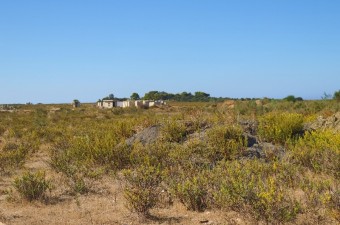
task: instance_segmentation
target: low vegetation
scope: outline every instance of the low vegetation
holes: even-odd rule
[[[44,196],[47,190],[51,190],[52,186],[50,181],[45,179],[45,173],[43,172],[39,172],[33,173],[29,172],[25,172],[22,176],[15,179],[14,182],[14,186],[17,191],[26,199],[30,201],[35,200],[42,199]]]
[[[125,197],[127,201],[127,207],[133,211],[145,216],[149,215],[149,210],[157,205],[159,201],[159,195],[161,190],[160,185],[163,179],[163,172],[159,166],[154,166],[146,163],[141,165],[135,169],[129,169],[123,170],[123,175],[126,187],[124,193]]]
[[[258,132],[261,138],[266,141],[270,142],[274,142],[276,144],[285,144],[289,139],[296,138],[300,134],[302,134],[303,130],[303,117],[301,114],[293,113],[288,113],[282,112],[284,113],[269,113],[259,118],[259,125]]]
[[[90,105],[82,104],[79,108],[63,105],[38,105],[18,106],[15,112],[0,112],[0,176],[13,179],[12,186],[18,194],[29,201],[46,199],[48,190],[60,196],[60,182],[69,189],[62,193],[70,196],[89,195],[98,192],[96,184],[106,177],[110,177],[122,185],[125,204],[129,210],[147,218],[152,218],[153,210],[165,204],[169,207],[175,202],[183,204],[187,210],[201,212],[208,210],[233,211],[248,215],[254,220],[274,224],[290,222],[294,223],[301,216],[317,215],[314,223],[335,224],[340,220],[340,182],[340,133],[333,128],[309,129],[307,125],[316,121],[320,117],[327,118],[340,111],[339,103],[335,100],[309,101],[292,101],[263,99],[259,100],[236,101],[230,100],[224,103],[180,103],[172,102],[165,106],[148,109],[98,109]],[[46,172],[26,172],[28,163],[36,154],[45,154],[47,158]],[[146,129],[156,125],[159,129],[154,138],[131,139]],[[204,97],[202,93],[197,93],[193,96]],[[0,183],[2,189],[10,187]],[[274,148],[281,149],[279,154]],[[136,92],[134,98],[140,98]],[[164,194],[168,200],[164,202]]]

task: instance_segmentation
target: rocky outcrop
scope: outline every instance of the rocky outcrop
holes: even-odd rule
[[[126,140],[126,144],[128,145],[132,145],[136,142],[139,142],[145,145],[153,143],[160,137],[160,126],[156,125],[154,126],[153,126],[146,128],[140,132],[136,134],[130,138]]]
[[[318,117],[316,121],[309,123],[305,124],[304,129],[306,131],[311,131],[329,129],[333,129],[337,132],[340,132],[340,112],[338,112],[333,115],[327,118],[323,118],[322,116]]]
[[[257,158],[267,160],[276,159],[280,159],[285,155],[285,150],[283,146],[277,145],[270,143],[265,142],[261,143],[256,135],[257,123],[256,121],[242,121],[238,123],[243,127],[244,132],[243,136],[247,141],[247,148],[240,157],[243,158]],[[126,144],[131,146],[138,141],[144,145],[152,144],[161,138],[161,125],[155,125],[145,129],[126,140]],[[189,133],[186,139],[188,140],[197,139],[201,141],[206,140],[207,136],[207,132],[206,131],[210,128],[204,128],[199,132]],[[205,162],[197,162],[201,160],[195,158],[193,155],[193,160],[200,164]],[[185,125],[190,128],[190,123]]]
[[[247,147],[251,147],[258,143],[258,141],[257,137],[248,133],[244,133],[243,135],[244,137],[247,141]]]
[[[284,147],[279,145],[275,145],[271,143],[263,142],[265,143],[255,144],[251,147],[247,148],[247,150],[243,153],[243,157],[250,158],[261,158],[266,160],[277,159],[282,159],[285,153],[285,151]]]

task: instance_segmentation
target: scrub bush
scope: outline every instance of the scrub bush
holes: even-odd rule
[[[200,176],[196,176],[184,178],[182,182],[178,184],[175,190],[176,195],[180,200],[187,208],[188,210],[199,211],[204,211],[208,206],[208,189],[207,191],[208,185],[208,179],[202,175],[198,175]]]
[[[161,170],[159,166],[153,166],[145,162],[144,164],[135,169],[131,169],[123,170],[123,180],[125,184],[124,195],[127,202],[127,208],[134,212],[136,212],[141,215],[145,216],[149,215],[149,210],[156,206],[159,201],[160,194],[161,192],[160,185],[163,179],[164,174]]]
[[[31,148],[28,144],[18,144],[9,142],[4,145],[2,149],[0,149],[0,172],[2,171],[6,171],[20,167],[24,162]]]
[[[263,116],[259,119],[258,133],[262,139],[268,142],[273,142],[277,144],[285,144],[288,139],[293,138],[302,133],[303,129],[303,119],[302,115],[295,113],[270,113]]]
[[[210,151],[209,157],[212,158],[212,161],[218,161],[222,159],[234,159],[247,145],[247,141],[243,135],[242,129],[238,127],[228,126],[217,126],[207,131],[207,142],[209,146],[208,151]]]
[[[164,141],[173,142],[182,142],[186,136],[187,132],[186,127],[182,122],[174,120],[171,120],[167,121],[163,124],[161,132],[162,133],[162,137]]]
[[[256,160],[252,161],[234,161],[221,163],[211,172],[212,176],[211,181],[213,185],[208,189],[212,192],[208,195],[213,196],[213,206],[220,208],[229,208],[241,212],[251,206],[251,211],[255,217],[272,223],[276,221],[283,222],[294,220],[301,208],[296,200],[290,198],[286,189],[292,184],[291,180],[295,178],[296,171],[292,170],[288,164],[281,164],[276,162],[266,163]],[[280,175],[285,173],[285,177]]]
[[[316,172],[323,172],[334,175],[336,178],[340,178],[340,134],[330,130],[326,130],[324,131],[315,131],[306,133],[305,135],[294,143],[290,145],[290,157],[295,164],[298,164],[308,168]]]
[[[337,90],[334,94],[333,99],[338,100],[336,101],[340,102],[340,89],[338,92]]]

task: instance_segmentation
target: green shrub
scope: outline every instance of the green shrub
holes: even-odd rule
[[[340,178],[340,134],[330,130],[326,130],[324,131],[320,131],[308,132],[301,138],[289,147],[290,151],[290,157],[293,162],[300,165],[307,167],[315,172],[323,172],[334,175],[336,178]]]
[[[157,141],[157,142],[144,145],[140,143],[135,143],[132,147],[132,149],[130,155],[130,162],[132,166],[139,166],[139,164],[143,164],[145,162],[146,158],[150,164],[153,165],[158,165],[162,168],[169,166],[170,161],[169,157],[169,153],[173,150],[173,143],[172,143]]]
[[[335,219],[335,221],[339,221],[340,217],[339,218],[340,206],[340,194],[339,183],[338,179],[332,178],[330,177],[328,178],[316,176],[313,174],[308,174],[304,178],[300,184],[300,188],[304,191],[305,199],[305,203],[308,207],[305,208],[306,212],[314,213],[320,217],[320,219]],[[328,224],[337,224],[330,221]],[[324,213],[320,213],[321,210]]]
[[[104,172],[100,167],[96,167],[91,161],[78,161],[68,157],[67,154],[61,154],[59,155],[55,154],[51,156],[50,166],[58,172],[62,173],[67,177],[68,185],[73,192],[81,194],[87,193],[90,189],[92,180],[99,178]]]
[[[247,141],[243,135],[242,129],[238,127],[228,126],[217,126],[207,131],[207,142],[209,147],[208,151],[210,151],[209,156],[213,162],[223,159],[232,159],[240,153],[247,145]]]
[[[145,216],[149,214],[149,210],[157,205],[159,201],[160,189],[160,185],[163,179],[164,175],[159,166],[153,166],[147,163],[146,163],[133,170],[124,170],[123,173],[125,185],[124,195],[127,201],[127,206],[130,210],[138,213]]]
[[[113,170],[122,169],[126,167],[129,163],[130,147],[122,143],[117,143],[116,137],[113,133],[109,132],[107,133],[87,134],[69,139],[63,139],[53,145],[52,150],[51,162],[56,161],[52,164],[58,166],[58,161],[65,161],[68,163],[75,162],[79,163],[83,162],[88,165],[90,162],[95,165],[103,166]]]
[[[179,168],[182,170],[201,170],[206,168],[210,168],[210,167],[214,161],[210,159],[215,159],[213,151],[210,151],[206,142],[200,140],[194,139],[190,139],[192,140],[187,141],[185,145],[180,145],[172,146],[171,150],[168,151],[168,159],[169,161],[168,168]]]
[[[186,127],[182,122],[174,120],[169,120],[164,123],[161,131],[163,140],[170,142],[179,142],[183,141],[186,136],[187,132]]]
[[[196,110],[190,110],[188,113],[188,119],[185,123],[188,133],[200,132],[203,129],[210,126],[211,120],[211,119],[207,114],[200,110]]]
[[[302,115],[294,113],[269,113],[260,118],[259,121],[258,133],[263,140],[280,144],[285,144],[288,139],[292,138],[296,135],[301,134],[303,127],[303,119]]]
[[[294,95],[290,95],[286,97],[282,100],[290,101],[289,102],[303,101],[304,100],[300,97],[295,97]]]
[[[57,171],[63,173],[66,177],[68,181],[68,184],[72,191],[78,193],[83,194],[88,192],[90,188],[91,184],[91,180],[99,177],[103,172],[103,171],[94,164],[92,160],[88,159],[84,159],[77,154],[71,150],[68,142],[61,142],[52,148],[50,159],[50,163],[51,167]]]
[[[126,120],[124,121],[120,121],[116,122],[115,126],[112,129],[113,132],[117,137],[122,138],[128,138],[132,136],[134,134],[133,125],[130,120]]]
[[[334,201],[337,197],[339,189],[338,187],[333,185],[334,183],[335,182],[330,179],[324,179],[320,180],[316,178],[306,176],[302,181],[300,184],[300,187],[304,192],[306,196],[306,200],[311,208],[319,208],[323,206],[331,206],[330,208],[334,207],[335,208],[339,208],[339,205],[334,204],[333,199]]]
[[[213,197],[212,205],[219,208],[229,208],[240,212],[247,210],[251,207],[251,212],[259,219],[263,219],[269,222],[285,222],[295,219],[300,207],[294,199],[290,199],[286,188],[293,186],[293,180],[296,180],[296,171],[288,164],[276,162],[265,163],[258,160],[248,160],[246,161],[229,161],[219,163],[211,172],[212,176],[207,176],[210,180],[209,195]]]
[[[30,201],[40,199],[44,197],[45,193],[47,190],[51,190],[51,181],[45,179],[45,173],[43,172],[37,172],[35,173],[27,172],[22,175],[22,176],[15,179],[14,182],[14,186],[17,191],[26,199]]]
[[[274,221],[283,222],[287,222],[292,220],[296,218],[296,215],[300,212],[301,208],[300,204],[296,201],[289,198],[287,191],[283,190],[280,186],[283,186],[273,177],[271,177],[262,183],[258,183],[255,189],[255,198],[251,200],[251,204],[255,212],[256,217],[264,219],[268,222],[276,222]]]
[[[20,145],[13,143],[6,143],[4,147],[0,150],[0,171],[7,171],[7,170],[19,167],[23,164],[25,159],[31,147],[29,145],[25,144],[20,144]]]
[[[182,178],[182,182],[178,183],[176,188],[175,189],[175,194],[180,200],[187,208],[188,210],[199,211],[204,211],[208,206],[209,205],[208,200],[208,179],[202,174],[198,174],[200,175],[191,176],[187,176]]]
[[[232,161],[229,163],[221,163],[211,172],[215,175],[213,181],[215,187],[212,194],[213,198],[214,206],[220,208],[230,208],[234,210],[241,211],[244,207],[253,198],[254,194],[254,188],[256,184],[257,180],[255,173],[261,173],[259,169],[256,168],[259,161],[250,162],[246,162],[246,164],[241,163],[237,161]]]
[[[333,99],[338,100],[336,101],[340,102],[340,89],[338,92],[337,90],[334,94]]]

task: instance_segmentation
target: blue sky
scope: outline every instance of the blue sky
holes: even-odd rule
[[[91,0],[29,0],[2,0],[0,6],[0,103],[18,103],[33,102],[52,103],[69,102],[76,98],[83,102],[90,102],[106,96],[111,93],[118,97],[129,97],[132,92],[137,92],[141,95],[150,90],[156,90],[176,93],[184,91],[204,91],[216,97],[266,97],[283,98],[290,94],[308,99],[318,99],[326,92],[331,94],[340,89],[340,1],[336,0],[318,1],[314,0],[220,0],[142,0]]]

